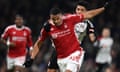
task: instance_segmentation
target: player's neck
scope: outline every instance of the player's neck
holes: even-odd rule
[[[16,25],[16,28],[21,29],[23,28],[23,25],[20,26]]]
[[[17,28],[22,28],[22,26],[18,26],[16,25]]]

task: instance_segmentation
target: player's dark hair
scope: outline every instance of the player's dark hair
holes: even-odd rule
[[[24,17],[19,14],[15,14],[17,15],[14,17],[19,17],[23,18]]]
[[[54,15],[62,13],[62,11],[58,8],[53,8],[50,10],[50,14]]]
[[[24,19],[22,15],[18,14],[16,14],[14,18],[15,20],[18,16],[19,17],[23,19]]]
[[[43,26],[46,32],[49,32],[51,28],[51,26],[48,21],[44,23],[44,26]]]
[[[89,3],[86,1],[80,1],[76,4],[76,8],[78,5],[84,6],[88,11],[89,7]]]

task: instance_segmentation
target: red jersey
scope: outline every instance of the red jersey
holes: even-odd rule
[[[78,16],[79,15],[74,14],[72,15],[68,15],[63,17],[63,21],[61,25],[59,26],[55,26],[55,25],[51,23],[51,27],[49,32],[46,32],[44,28],[41,30],[41,33],[39,39],[40,41],[44,41],[48,35],[49,36],[50,36],[54,43],[57,53],[58,57],[57,55],[58,58],[63,58],[68,56],[72,53],[77,50],[82,50],[82,48],[80,48],[80,45],[75,35],[74,30],[74,25],[77,23],[82,21],[83,20],[83,16],[82,14]]]
[[[26,48],[27,46],[31,47],[32,46],[31,31],[28,27],[23,26],[22,28],[17,28],[16,25],[12,25],[7,27],[2,35],[3,40],[4,39],[7,39],[11,42],[15,43],[15,47],[9,47],[8,56],[13,57],[13,58],[16,57],[21,56],[25,56],[26,54]]]

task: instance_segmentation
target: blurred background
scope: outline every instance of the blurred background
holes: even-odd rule
[[[2,34],[5,28],[9,25],[14,24],[14,18],[16,14],[19,14],[23,16],[25,21],[25,25],[31,28],[32,32],[33,41],[34,43],[37,39],[39,35],[39,34],[44,22],[49,18],[49,11],[51,8],[56,6],[60,8],[65,13],[69,13],[73,12],[75,4],[75,3],[79,1],[80,0],[0,0],[0,35]],[[120,1],[118,0],[110,0],[113,2],[110,7],[106,11],[99,15],[93,18],[92,21],[95,26],[95,28],[98,38],[101,36],[102,29],[105,27],[109,27],[111,30],[111,36],[113,39],[115,44],[120,44],[120,37],[119,39],[120,33],[120,7]],[[40,53],[36,59],[36,61],[35,61],[32,69],[37,71],[32,71],[35,72],[46,72],[46,68],[48,60],[49,60],[52,49],[50,49],[51,45],[50,41],[48,38],[43,45]],[[90,3],[90,9],[98,8],[99,7],[103,6],[106,1],[107,0],[84,0],[87,1]],[[115,51],[118,51],[119,49],[119,47],[115,47]]]

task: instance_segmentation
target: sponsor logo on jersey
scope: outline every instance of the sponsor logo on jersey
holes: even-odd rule
[[[11,33],[13,33],[14,36],[16,33],[15,31]]]
[[[27,39],[25,37],[17,36],[13,36],[12,39],[14,41],[25,41]]]
[[[69,27],[65,24],[64,27],[65,28]]]
[[[58,37],[62,37],[70,34],[70,32],[71,34],[70,29],[68,29],[58,32],[54,33],[51,35],[53,39],[56,39]]]

